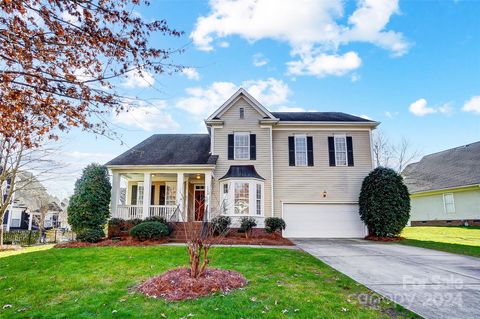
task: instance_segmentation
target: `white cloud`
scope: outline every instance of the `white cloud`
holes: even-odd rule
[[[360,80],[361,76],[355,73],[351,75],[350,78],[352,82],[356,82]]]
[[[114,117],[114,122],[130,126],[137,127],[146,131],[150,131],[158,129],[177,129],[181,126],[173,119],[171,115],[165,112],[166,105],[166,101],[161,101],[153,105],[146,105],[141,102],[139,106],[133,107],[127,112],[122,112]]]
[[[392,119],[396,117],[398,114],[399,116],[399,112],[394,112],[386,111],[385,114],[386,117]]]
[[[253,65],[256,67],[260,67],[264,66],[269,63],[269,60],[264,57],[262,53],[257,53],[253,55]]]
[[[462,109],[465,112],[472,112],[480,114],[480,96],[473,96],[472,98],[465,102],[465,103]]]
[[[192,114],[205,117],[212,113],[237,91],[239,87],[243,87],[256,99],[261,103],[268,107],[283,104],[287,102],[291,92],[287,84],[280,80],[269,78],[265,80],[251,80],[242,82],[239,86],[231,82],[215,82],[207,87],[194,87],[186,89],[187,97],[182,98],[177,101],[176,106]]]
[[[451,115],[453,112],[453,110],[452,103],[448,102],[450,103],[446,103],[438,107],[438,111],[443,114],[447,115]]]
[[[224,48],[228,48],[230,45],[230,43],[226,41],[222,41],[218,43],[219,47]]]
[[[361,115],[357,115],[358,117],[368,120],[372,120],[372,118],[367,115],[363,114]]]
[[[288,62],[288,73],[296,75],[311,75],[319,77],[319,78],[327,76],[341,76],[346,74],[353,70],[357,69],[361,64],[361,60],[356,52],[351,51],[341,55],[332,55],[322,54],[314,56],[308,54],[302,57],[301,60]]]
[[[184,68],[182,71],[183,74],[190,80],[196,80],[196,81],[200,80],[200,76],[198,72],[195,68]]]
[[[427,107],[427,103],[426,99],[422,98],[414,102],[409,106],[409,111],[415,115],[418,116],[424,116],[428,114],[432,114],[437,112],[437,110],[433,108],[429,107]]]
[[[341,46],[354,42],[363,42],[370,43],[390,51],[395,55],[401,55],[408,51],[409,45],[402,34],[397,32],[385,29],[392,15],[399,14],[398,0],[385,1],[373,0],[358,0],[356,10],[349,16],[346,24],[340,21],[345,21],[344,1],[340,0],[319,1],[315,0],[299,0],[295,1],[285,0],[211,0],[210,5],[211,12],[207,15],[198,18],[194,29],[190,36],[197,47],[201,50],[208,51],[213,50],[215,40],[234,35],[240,36],[251,43],[263,39],[271,39],[290,44],[292,56],[299,56],[301,61],[293,61],[288,65],[301,74],[307,74],[319,76],[332,75],[342,75],[360,66],[358,54],[350,51],[350,58],[356,57],[354,65],[338,66],[339,62],[348,63],[338,58],[346,55],[339,52]],[[320,66],[327,56],[334,60],[341,71],[326,71]],[[320,74],[313,74],[316,70]]]
[[[141,69],[137,69],[126,73],[126,74],[124,78],[124,82],[120,84],[124,87],[132,89],[135,88],[145,88],[151,86],[155,83],[155,79],[151,73],[145,70]]]

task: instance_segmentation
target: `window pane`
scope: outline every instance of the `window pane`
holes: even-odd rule
[[[137,205],[143,205],[144,188],[143,184],[138,184],[137,193]]]
[[[256,213],[257,215],[261,215],[262,211],[262,204],[261,206],[262,200],[262,193],[261,184],[257,184],[256,193]]]
[[[234,137],[234,141],[235,159],[248,159],[250,158],[250,154],[249,149],[250,151],[249,140],[249,134],[235,134]]]
[[[165,205],[176,205],[176,183],[170,183],[166,185]]]
[[[303,137],[295,137],[295,156],[296,166],[306,166],[307,164],[307,152],[306,137],[302,136]]]
[[[11,222],[11,227],[20,227],[20,219],[12,219]]]
[[[453,194],[446,194],[444,195],[444,199],[445,209],[446,213],[454,213],[455,211],[454,198]]]
[[[347,157],[346,138],[343,136],[339,136],[341,137],[336,136],[335,139],[335,155],[336,165],[339,166],[346,166],[347,164]]]
[[[235,200],[234,198],[235,204],[235,214],[246,215],[250,214],[249,213],[249,184],[247,183],[242,183],[239,182],[235,183],[235,190],[234,194]]]

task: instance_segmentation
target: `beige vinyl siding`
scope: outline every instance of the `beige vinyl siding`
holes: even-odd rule
[[[411,214],[410,221],[446,220],[480,219],[480,190],[456,191],[451,191],[445,190],[445,194],[453,194],[454,198],[455,209],[455,213],[446,213],[444,207],[443,194],[436,194],[421,196],[416,196],[411,198]]]
[[[274,200],[275,216],[281,217],[282,202],[307,202],[330,203],[334,202],[345,203],[357,202],[363,179],[372,169],[372,162],[369,130],[350,130],[335,126],[335,130],[282,130],[273,130],[273,142]],[[303,167],[289,166],[288,143],[288,137],[297,134],[305,134],[313,137],[314,167]],[[352,137],[353,144],[354,166],[329,167],[328,137],[335,134],[345,134]],[[328,194],[325,198],[321,195],[325,190]]]
[[[214,140],[213,155],[219,155],[214,173],[215,179],[212,184],[212,215],[219,213],[220,196],[219,193],[220,183],[218,179],[224,176],[231,165],[254,165],[257,172],[265,179],[264,184],[264,215],[267,217],[271,216],[271,172],[270,141],[270,128],[261,128],[259,122],[264,117],[244,99],[240,97],[220,118],[225,122],[222,128],[214,127]],[[249,132],[256,135],[256,160],[228,160],[228,134],[232,134],[235,132]],[[245,111],[245,119],[240,119],[239,107],[244,107]]]

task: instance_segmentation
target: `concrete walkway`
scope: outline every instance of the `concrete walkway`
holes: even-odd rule
[[[323,240],[299,239],[294,241],[298,247],[369,288],[426,318],[480,318],[480,258],[471,257],[420,248],[388,243],[379,243],[361,240],[351,240],[333,239]]]

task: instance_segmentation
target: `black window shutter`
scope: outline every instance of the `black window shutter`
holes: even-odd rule
[[[137,197],[138,185],[132,185],[131,200],[131,205],[137,205]]]
[[[351,136],[347,136],[346,139],[347,146],[347,150],[348,166],[354,166],[353,148],[353,143],[352,138]]]
[[[166,186],[164,185],[160,185],[159,200],[160,198],[159,204],[161,205],[165,205],[165,200]]]
[[[229,160],[233,160],[234,158],[234,134],[228,134],[228,158]]]
[[[155,197],[155,185],[151,185],[151,199],[150,203],[151,205],[155,205],[154,201]]]
[[[334,142],[334,138],[333,136],[329,136],[328,139],[328,143],[329,161],[329,166],[336,166],[335,161],[335,155]]]
[[[294,138],[293,136],[289,136],[288,139],[289,158],[289,166],[295,166],[295,153]]]
[[[250,134],[250,160],[256,160],[256,135],[254,134]]]
[[[307,139],[307,156],[308,166],[314,166],[313,146],[313,138],[312,136],[308,136]]]

